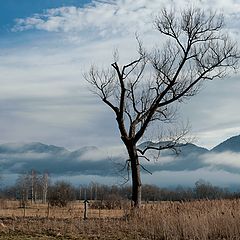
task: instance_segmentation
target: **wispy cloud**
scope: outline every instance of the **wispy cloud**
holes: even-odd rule
[[[147,31],[152,26],[152,18],[151,14],[161,7],[167,2],[163,0],[161,1],[154,0],[149,2],[144,0],[140,1],[126,0],[120,0],[118,1],[95,1],[83,8],[79,8],[72,6],[46,10],[44,14],[36,14],[25,19],[16,19],[16,25],[12,30],[19,31],[34,29],[43,30],[53,32],[79,32],[87,30],[89,33],[94,30],[98,30],[98,33],[102,36],[113,34],[119,34],[124,35],[132,31],[141,30]]]
[[[209,1],[201,0],[193,2],[186,0],[177,1],[155,0],[150,1],[144,0],[135,1],[133,0],[119,0],[115,1],[110,0],[106,1],[93,1],[91,4],[87,5],[83,8],[78,8],[73,6],[50,9],[47,10],[43,13],[39,13],[24,19],[16,19],[16,26],[12,29],[15,31],[23,31],[31,29],[43,30],[51,32],[79,32],[87,30],[90,34],[91,31],[98,32],[100,36],[112,35],[116,34],[125,35],[133,31],[146,32],[152,29],[153,18],[163,6],[168,6],[175,7],[176,11],[189,5],[215,9],[225,12],[227,17],[235,18],[230,20],[234,23],[239,17],[240,4],[236,1],[233,0],[229,1],[219,1],[213,0]],[[235,27],[236,24],[231,24]]]

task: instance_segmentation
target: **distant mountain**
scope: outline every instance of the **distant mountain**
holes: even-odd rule
[[[197,146],[197,145],[189,143],[181,145],[181,150],[182,154],[187,155],[191,153],[200,154],[204,154],[209,152],[209,150],[205,148]]]
[[[58,147],[53,145],[48,145],[37,142],[34,142],[30,143],[9,143],[0,145],[0,154],[3,153],[31,153],[29,152],[36,153],[49,153],[56,154],[66,152],[68,152],[68,150],[62,147]]]
[[[62,147],[35,142],[31,143],[10,143],[0,145],[0,169],[2,173],[19,174],[34,169],[40,172],[47,170],[49,173],[59,175],[88,175],[113,176],[117,174],[118,170],[123,168],[126,158],[118,156],[112,157],[110,158],[104,151],[94,146],[88,146],[82,147],[75,151],[70,151]],[[231,152],[240,153],[240,135],[232,137],[221,143],[209,151],[208,149],[189,143],[176,145],[177,153],[169,149],[161,151],[158,160],[149,162],[141,158],[141,164],[152,172],[163,171],[190,171],[205,168],[215,168],[234,173],[240,169],[233,164],[235,160],[238,165],[238,155],[234,154],[234,160],[231,154],[221,154],[220,156],[215,155],[224,152]],[[148,146],[158,147],[159,146],[165,146],[169,144],[169,142],[164,142],[154,143],[149,141],[141,144],[138,146],[142,149]],[[240,154],[239,156],[239,163],[240,161]]]
[[[161,151],[158,159],[154,165],[147,166],[150,171],[163,170],[177,171],[188,170],[193,170],[207,166],[201,161],[201,156],[205,154],[209,153],[209,150],[190,143],[186,143],[188,144],[178,144],[175,146],[175,150],[173,149],[166,149]],[[149,141],[144,143],[143,143],[139,146],[142,150],[148,146],[154,147],[158,147],[161,146],[161,147],[170,145],[169,142],[165,142],[153,143]]]
[[[240,135],[236,136],[234,136],[226,140],[215,147],[210,151],[212,152],[224,152],[228,151],[235,152],[240,152]]]
[[[47,171],[52,174],[64,175],[66,174],[105,175],[107,170],[109,175],[113,175],[113,171],[111,171],[111,162],[107,158],[103,159],[100,155],[101,150],[96,147],[91,146],[89,147],[83,147],[75,151],[70,151],[62,147],[58,147],[53,145],[47,145],[42,143],[36,142],[30,143],[9,143],[0,145],[0,167],[1,173],[9,173],[20,174],[34,169],[40,172]],[[100,154],[91,156],[92,152],[97,152]],[[88,159],[90,155],[91,160]]]
[[[162,155],[166,156],[171,155],[176,155],[176,153],[180,156],[185,156],[191,154],[199,154],[197,155],[203,154],[209,152],[209,150],[205,148],[197,146],[197,145],[190,143],[183,144],[179,143],[174,146],[174,149],[168,149],[162,150]],[[139,145],[138,147],[143,150],[148,147],[163,148],[169,146],[171,146],[171,142],[168,141],[164,142],[154,143],[150,141],[148,141]],[[173,150],[175,149],[176,151]]]

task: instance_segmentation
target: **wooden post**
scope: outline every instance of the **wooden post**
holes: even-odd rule
[[[85,199],[83,203],[84,203],[84,220],[88,219],[87,218],[87,214],[88,206],[86,205],[90,202],[87,200],[87,189],[85,189],[84,195],[84,199]]]
[[[84,220],[88,219],[87,218],[87,204],[90,202],[88,200],[84,200]]]

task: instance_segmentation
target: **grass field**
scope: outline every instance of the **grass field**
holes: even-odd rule
[[[63,239],[75,240],[80,239],[129,239],[180,240],[189,239],[210,240],[224,239],[235,240],[240,239],[240,200],[219,200],[207,201],[181,202],[167,202],[144,204],[140,210],[136,211],[131,211],[130,209],[112,210],[101,210],[99,215],[99,209],[89,209],[89,218],[83,221],[82,213],[83,207],[82,203],[75,203],[64,209],[55,208],[50,210],[50,214],[48,218],[46,216],[46,205],[30,206],[26,211],[26,216],[23,217],[22,209],[13,208],[15,203],[8,203],[7,208],[0,210],[1,217],[0,224],[0,240],[6,239],[21,240],[40,240]]]
[[[0,216],[9,217],[30,217],[45,218],[43,217],[50,218],[58,218],[63,219],[80,218],[84,216],[84,207],[83,202],[75,202],[71,203],[66,207],[61,208],[59,207],[50,207],[46,204],[29,204],[25,209],[19,207],[19,203],[16,201],[5,201],[0,204]],[[126,213],[124,212],[130,208],[130,202],[128,206],[122,209],[109,210],[107,209],[96,209],[88,208],[88,218],[96,218],[117,217],[121,217]]]
[[[0,236],[0,240],[52,240],[57,238],[55,237],[51,237],[42,235],[36,236],[38,235],[34,236],[26,235],[27,234],[20,235],[16,234],[10,235],[5,235],[5,234]],[[67,238],[62,238],[65,239]]]

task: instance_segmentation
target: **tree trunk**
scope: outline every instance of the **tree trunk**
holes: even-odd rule
[[[134,207],[140,207],[141,203],[141,181],[140,170],[140,166],[136,148],[136,146],[128,146],[128,152],[131,164],[132,182],[132,202],[133,200]]]

